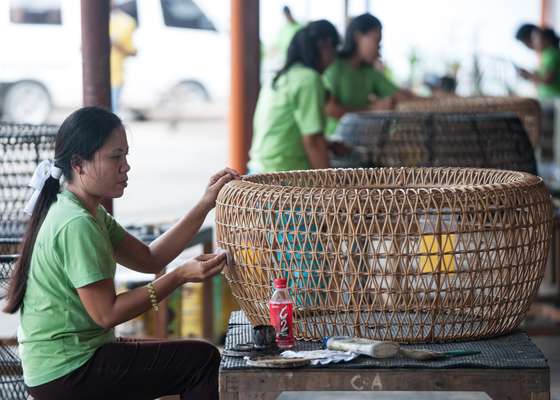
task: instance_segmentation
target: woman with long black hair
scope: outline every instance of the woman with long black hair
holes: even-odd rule
[[[321,74],[334,59],[339,37],[335,27],[325,19],[310,23],[296,33],[289,45],[285,64],[269,84],[264,85],[260,92],[254,118],[254,130],[253,141],[250,153],[249,171],[253,173],[329,167],[327,144],[324,136],[325,120],[324,110],[325,94]]]
[[[130,167],[127,161],[128,147],[125,129],[116,114],[97,107],[86,107],[73,112],[62,124],[56,138],[54,160],[44,160],[38,167],[32,179],[35,191],[26,208],[31,215],[18,262],[11,279],[4,311],[10,313],[21,312],[18,340],[25,384],[35,400],[94,399],[151,399],[166,395],[180,394],[182,399],[218,399],[218,370],[220,358],[218,350],[210,343],[193,340],[163,341],[122,341],[115,338],[113,327],[152,309],[157,310],[159,302],[185,283],[205,280],[221,272],[225,262],[225,254],[205,254],[189,260],[179,267],[144,286],[116,295],[114,280],[116,263],[142,273],[158,273],[182,251],[197,232],[209,211],[214,207],[217,195],[224,184],[239,177],[235,170],[225,169],[213,176],[204,194],[196,206],[163,235],[148,246],[125,231],[100,204],[101,198],[121,198],[127,185],[127,177]]]
[[[379,19],[367,12],[352,19],[347,27],[343,43],[337,58],[324,73],[323,78],[329,97],[326,107],[326,112],[328,116],[326,132],[327,137],[333,134],[340,118],[347,112],[392,109],[396,100],[411,97],[409,92],[401,90],[382,73],[375,68],[374,64],[379,60],[382,34],[382,25]]]

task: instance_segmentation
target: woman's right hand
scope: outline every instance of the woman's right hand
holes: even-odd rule
[[[219,254],[203,254],[189,260],[179,267],[178,270],[179,275],[184,283],[189,282],[201,282],[214,276],[221,272],[226,263],[226,253],[221,253]]]
[[[343,117],[346,113],[349,110],[347,110],[342,106],[340,104],[334,96],[330,96],[325,105],[325,110],[327,115],[334,118],[339,119]]]

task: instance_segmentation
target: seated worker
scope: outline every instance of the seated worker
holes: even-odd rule
[[[343,44],[337,58],[323,74],[324,85],[329,94],[326,106],[327,122],[327,137],[333,134],[340,118],[347,112],[393,109],[396,101],[412,97],[411,93],[400,89],[381,72],[374,68],[374,64],[380,56],[380,44],[382,36],[382,26],[380,20],[370,14],[366,13],[352,19],[347,28]]]
[[[324,136],[325,120],[324,110],[325,90],[322,81],[321,74],[334,59],[339,38],[336,28],[327,20],[318,20],[310,23],[295,34],[288,48],[285,64],[276,75],[271,83],[264,85],[260,92],[254,117],[254,133],[248,166],[250,173],[328,168],[329,162],[326,140]]]
[[[10,313],[20,311],[19,348],[27,391],[37,400],[151,399],[169,395],[180,395],[182,399],[218,399],[218,374],[220,354],[212,344],[198,340],[123,340],[115,337],[114,327],[151,309],[157,311],[159,302],[185,283],[203,281],[219,273],[225,265],[225,254],[201,254],[144,286],[117,295],[114,282],[116,263],[142,273],[158,273],[181,253],[197,232],[209,211],[214,207],[217,196],[224,184],[240,177],[234,170],[225,169],[213,176],[197,205],[169,230],[148,246],[125,231],[100,204],[101,199],[123,197],[129,171],[127,135],[121,121],[115,114],[97,107],[85,107],[74,112],[62,123],[56,137],[54,160],[45,160],[39,164],[32,180],[35,191],[25,210],[31,215],[20,254],[11,279],[4,311]]]
[[[529,72],[525,69],[519,68],[519,72],[522,77],[531,81],[536,84],[539,98],[545,100],[560,96],[560,58],[559,39],[554,30],[548,28],[533,30],[532,37],[532,46],[533,50],[540,53],[540,64],[538,70],[534,72]]]

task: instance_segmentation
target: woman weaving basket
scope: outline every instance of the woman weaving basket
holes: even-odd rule
[[[116,295],[114,281],[116,263],[143,273],[158,273],[183,250],[199,229],[209,211],[214,207],[217,194],[225,183],[238,178],[236,171],[225,169],[213,176],[199,203],[175,225],[148,247],[125,231],[100,204],[101,199],[121,197],[127,185],[127,177],[130,167],[127,161],[128,147],[125,129],[117,116],[101,108],[85,107],[71,114],[60,127],[56,140],[54,161],[42,161],[32,179],[35,192],[26,208],[31,214],[20,257],[12,278],[4,311],[11,313],[21,310],[21,323],[18,336],[25,382],[29,392],[35,399],[151,399],[165,395],[180,394],[182,399],[218,399],[218,369],[220,357],[216,348],[207,342],[192,340],[164,341],[123,341],[115,338],[113,327],[153,308],[157,310],[159,302],[184,283],[202,281],[219,273],[225,265],[225,255],[205,254],[189,260],[182,265],[145,286]],[[59,181],[63,176],[65,181],[64,187]]]

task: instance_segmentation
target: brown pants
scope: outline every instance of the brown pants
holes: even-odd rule
[[[218,399],[218,374],[220,355],[217,349],[208,342],[193,340],[145,340],[121,339],[114,343],[107,344],[98,349],[87,363],[67,375],[42,385],[26,388],[35,400],[76,400],[101,399],[105,400],[144,399],[153,399],[161,396],[181,394],[181,400],[190,399]]]

